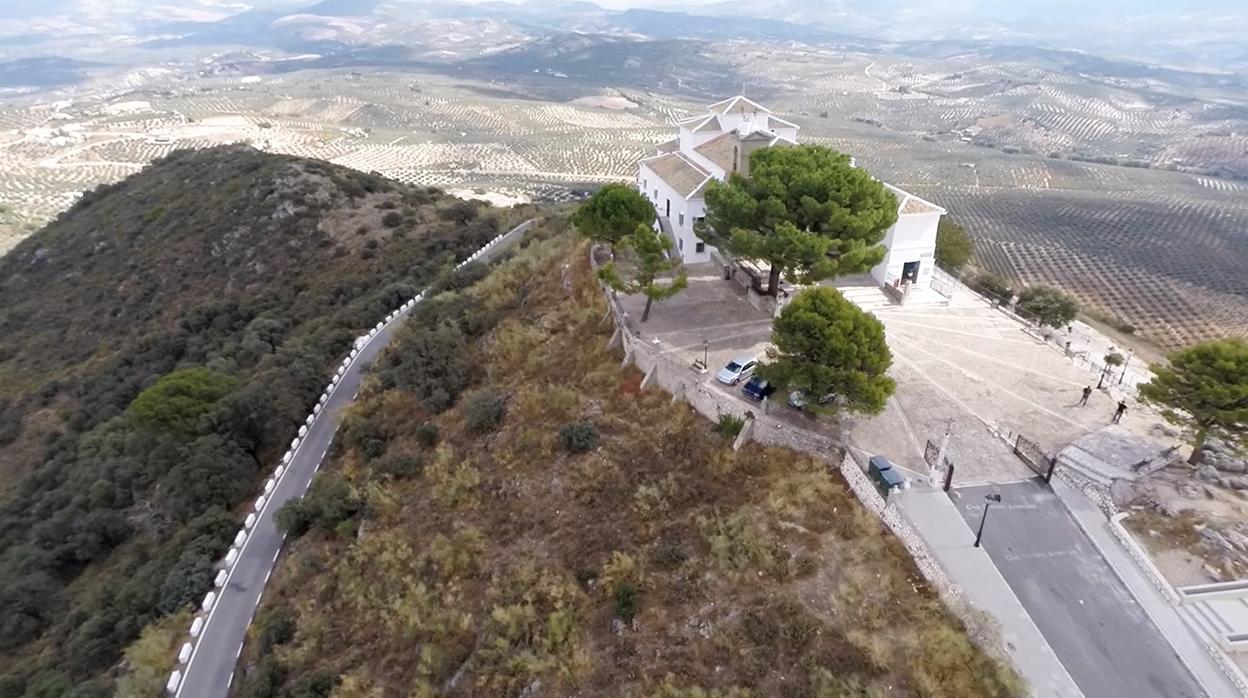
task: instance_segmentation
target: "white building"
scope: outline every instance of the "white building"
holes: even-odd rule
[[[704,188],[712,178],[722,181],[733,171],[748,176],[749,155],[760,148],[797,144],[799,127],[774,115],[766,108],[741,95],[708,106],[708,113],[680,121],[678,137],[658,146],[658,154],[639,162],[637,182],[639,190],[650,199],[658,212],[660,228],[670,236],[685,263],[707,262],[711,259],[709,246],[694,234],[694,225],[705,216]],[[884,241],[888,251],[884,262],[871,270],[871,275],[882,285],[909,281],[916,287],[929,287],[932,276],[937,225],[944,209],[887,184],[899,201],[899,219],[887,232]]]

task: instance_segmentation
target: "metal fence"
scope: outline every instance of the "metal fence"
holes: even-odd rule
[[[952,298],[959,283],[958,279],[937,266],[933,270],[933,274],[931,282],[931,288],[945,298]]]
[[[1049,455],[1038,443],[1018,433],[1015,438],[1013,448],[1014,453],[1038,475],[1047,481],[1051,479],[1056,460],[1053,456]]]

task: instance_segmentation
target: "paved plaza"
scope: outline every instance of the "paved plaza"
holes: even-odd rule
[[[1086,407],[1078,404],[1082,388],[1096,385],[1097,376],[1024,330],[1020,323],[968,293],[956,295],[951,303],[895,306],[883,302],[863,305],[884,323],[894,358],[891,374],[899,386],[881,416],[849,418],[851,444],[865,453],[885,455],[916,477],[927,475],[923,452],[927,440],[938,445],[947,428],[951,431],[947,458],[955,463],[957,485],[1013,482],[1033,475],[998,434],[1025,434],[1053,454],[1073,440],[1109,425],[1121,392],[1115,389],[1094,392]],[[724,280],[717,264],[689,265],[689,289],[669,300],[654,305],[648,322],[639,323],[644,301],[639,295],[621,299],[633,327],[686,365],[705,357],[711,374],[736,357],[765,355],[771,334],[772,316],[752,306],[740,285]],[[1123,425],[1143,435],[1156,419],[1132,401]],[[782,394],[770,401],[773,414],[792,412]],[[736,395],[739,389],[720,388]]]

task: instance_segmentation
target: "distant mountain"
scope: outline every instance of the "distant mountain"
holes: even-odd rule
[[[1145,61],[1174,60],[1177,64],[1213,70],[1248,67],[1237,52],[1224,50],[1227,43],[1248,51],[1248,12],[1241,0],[1210,0],[1192,4],[1175,0],[1109,0],[1093,3],[1076,0],[1024,0],[1006,3],[993,0],[933,0],[921,3],[906,0],[764,0],[752,3],[725,2],[681,7],[684,12],[717,16],[745,16],[796,23],[889,40],[978,40],[1082,50]]]
[[[438,21],[489,22],[494,29],[480,34],[500,33],[513,36],[539,36],[558,31],[656,39],[795,41],[852,50],[870,50],[881,41],[969,41],[1070,50],[1212,72],[1248,71],[1248,15],[1235,0],[1210,0],[1193,9],[1158,0],[1114,0],[1091,4],[1069,0],[1002,3],[985,0],[935,0],[923,4],[905,0],[764,0],[752,3],[727,2],[652,10],[609,10],[591,2],[550,0],[468,2],[461,0],[333,0],[264,2],[250,6],[202,0],[164,4],[125,0],[102,4],[92,0],[54,0],[49,3],[16,0],[0,9],[0,47],[5,37],[53,39],[81,34],[91,42],[111,41],[125,47],[127,35],[145,41],[148,47],[239,45],[323,53],[339,47],[404,46],[416,54],[440,51],[439,41],[448,35]],[[450,58],[487,53],[493,48],[487,36],[476,49],[461,44],[452,49]],[[74,42],[56,44],[62,56],[75,49]]]

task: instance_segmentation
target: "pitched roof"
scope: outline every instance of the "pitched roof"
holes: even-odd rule
[[[701,187],[701,185],[712,175],[701,167],[692,162],[679,153],[675,152],[646,159],[641,162],[680,195],[687,198]]]
[[[661,143],[656,146],[656,150],[660,153],[669,153],[674,152],[679,149],[679,139],[673,139],[662,143]]]
[[[899,213],[904,215],[907,214],[921,214],[938,213],[943,214],[947,212],[946,210],[929,202],[888,183],[883,184],[893,193],[899,201]]]
[[[711,115],[691,130],[696,133],[714,130],[717,131],[722,129],[718,116],[714,115]]]
[[[770,114],[769,119],[769,123],[778,123],[784,126],[790,127],[796,129],[800,129],[800,127],[796,124],[776,116]]]
[[[734,171],[734,148],[739,148],[739,140],[735,131],[730,131],[709,140],[696,148],[696,152],[705,157],[726,172]]]
[[[713,104],[708,107],[710,111],[721,114],[727,113],[731,111],[757,111],[769,114],[772,113],[767,108],[741,95],[739,95]]]

